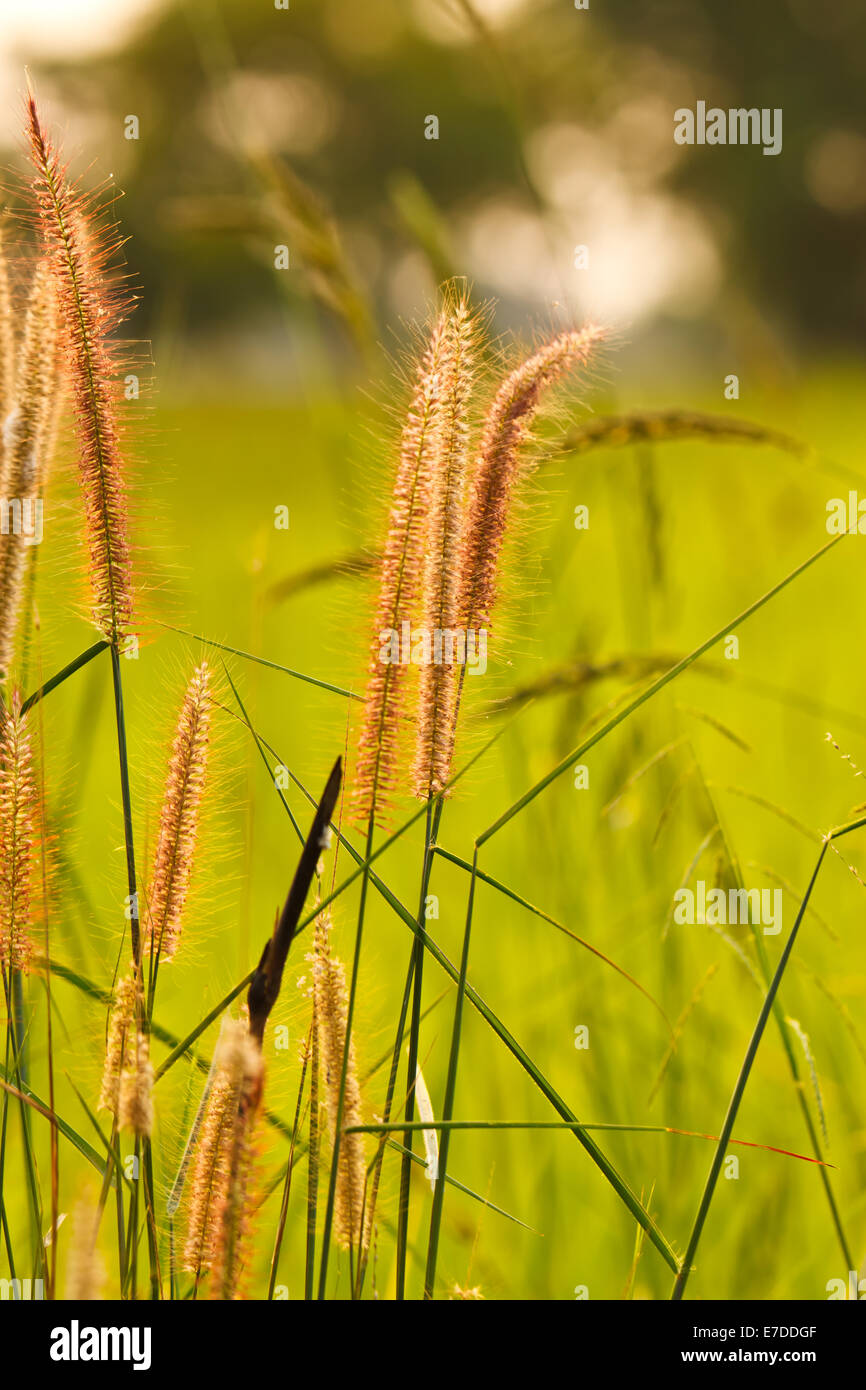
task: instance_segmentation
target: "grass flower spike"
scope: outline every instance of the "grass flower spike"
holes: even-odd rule
[[[117,987],[109,1021],[109,1028],[99,1106],[115,1113],[120,1128],[125,1128],[140,1136],[151,1134],[153,1115],[151,1094],[154,1074],[149,1055],[149,1041],[140,1025],[141,1011],[135,972],[130,970]]]
[[[71,1302],[100,1301],[104,1298],[105,1272],[104,1263],[97,1247],[99,1224],[99,1210],[96,1204],[88,1200],[82,1199],[77,1202],[72,1214],[71,1225],[72,1229],[66,1274],[65,1299]]]
[[[4,423],[13,403],[15,380],[15,346],[14,311],[9,279],[5,226],[0,221],[0,424]],[[0,442],[0,496],[6,496],[8,492],[6,481],[5,450]]]
[[[4,481],[0,493],[4,505],[12,508],[14,525],[6,535],[0,535],[0,673],[7,674],[12,663],[26,561],[30,546],[39,539],[38,508],[42,505],[39,496],[44,478],[59,385],[57,370],[55,303],[52,283],[46,265],[37,266],[27,314],[12,404],[3,424]]]
[[[169,762],[154,865],[148,898],[147,950],[155,950],[162,960],[171,959],[177,948],[197,837],[200,808],[207,772],[211,715],[210,672],[206,663],[202,663],[189,682],[181,709]]]
[[[567,372],[583,365],[603,335],[602,330],[591,325],[580,331],[566,332],[553,338],[506,377],[496,394],[485,421],[468,510],[461,567],[459,611],[462,623],[468,628],[487,628],[496,600],[499,559],[509,517],[509,506],[515,484],[525,470],[521,449],[547,388]]]
[[[37,794],[33,774],[30,739],[21,709],[20,697],[15,693],[10,711],[0,706],[0,962],[6,968],[26,971],[32,951],[31,916],[35,860],[35,839],[38,814]]]
[[[34,176],[33,187],[43,244],[51,266],[60,310],[64,356],[70,374],[77,427],[79,472],[89,552],[93,621],[106,640],[118,644],[129,631],[133,618],[133,587],[127,525],[127,503],[116,394],[117,363],[112,334],[127,315],[131,301],[110,279],[109,266],[121,242],[98,224],[98,209],[68,180],[66,168],[44,129],[32,94],[27,105],[28,129]]]
[[[430,659],[421,666],[418,706],[418,727],[413,778],[414,793],[423,800],[442,789],[449,775],[452,725],[457,684],[457,670],[452,643],[458,640],[459,571],[457,562],[462,542],[464,507],[469,455],[468,413],[477,352],[477,320],[464,293],[451,304],[446,304],[446,348],[442,374],[442,396],[431,502],[427,517],[423,587],[422,629],[430,644]]]
[[[238,1293],[243,1271],[244,1245],[248,1236],[251,1211],[250,1183],[254,1152],[254,1129],[262,1089],[263,1071],[261,1055],[244,1020],[227,1020],[217,1047],[216,1072],[195,1154],[184,1256],[185,1267],[199,1278],[203,1271],[211,1270],[211,1291],[215,1298],[234,1298]]]
[[[399,662],[383,660],[382,651],[391,634],[400,632],[402,624],[410,621],[423,573],[426,523],[434,490],[438,426],[443,397],[443,363],[449,342],[447,309],[442,311],[436,320],[418,368],[413,395],[404,428],[381,567],[363,724],[359,740],[353,799],[353,816],[363,824],[385,803],[397,779],[396,759],[403,714],[403,701],[406,667]]]
[[[326,911],[318,919],[312,973],[319,1048],[325,1080],[327,1110],[332,1138],[336,1132],[340,1087],[347,1028],[347,991],[344,965],[330,951],[330,920]],[[366,1245],[369,1233],[362,1229],[365,1196],[366,1158],[362,1134],[344,1134],[341,1138],[334,1213],[334,1232],[337,1242],[344,1248],[357,1250]],[[362,1123],[361,1096],[353,1044],[350,1040],[342,1123],[343,1130]]]

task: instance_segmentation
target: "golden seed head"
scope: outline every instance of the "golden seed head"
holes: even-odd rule
[[[159,828],[158,840],[148,899],[146,951],[156,950],[162,960],[172,959],[179,943],[184,906],[189,885],[198,831],[200,809],[207,773],[211,716],[210,671],[205,662],[193,673],[184,698],[170,756]]]
[[[0,221],[0,421],[5,421],[12,407],[14,397],[16,357],[15,342],[14,311],[9,282],[8,263],[5,244],[6,240],[5,225]],[[8,496],[5,462],[5,450],[0,440],[0,497]]]
[[[27,558],[38,529],[37,516],[46,468],[51,424],[60,390],[57,362],[56,305],[51,277],[45,262],[36,268],[26,319],[15,384],[3,425],[3,482],[0,491],[3,506],[13,508],[13,525],[8,534],[0,535],[0,675],[7,674],[12,663]]]
[[[103,1298],[103,1290],[105,1279],[105,1267],[97,1247],[99,1219],[99,1208],[94,1202],[82,1200],[75,1205],[71,1220],[71,1238],[66,1273],[65,1297],[68,1302],[99,1301]]]
[[[215,1074],[196,1148],[189,1204],[187,1235],[184,1250],[184,1267],[197,1275],[209,1269],[212,1275],[211,1290],[214,1297],[231,1298],[237,1296],[244,1268],[245,1246],[248,1240],[252,1210],[252,1173],[255,1156],[255,1125],[261,1096],[263,1073],[262,1057],[243,1020],[228,1020],[224,1025],[217,1048]]]
[[[324,1073],[327,1112],[332,1141],[336,1132],[343,1061],[346,1044],[348,1000],[344,965],[330,951],[330,918],[325,911],[318,919],[312,970],[314,1001],[320,1057]],[[334,1234],[337,1241],[344,1249],[366,1247],[369,1237],[364,1216],[366,1173],[366,1159],[363,1135],[344,1133],[341,1138],[334,1211]],[[350,1039],[342,1118],[342,1130],[362,1123],[362,1108],[354,1046]]]
[[[62,350],[71,381],[78,436],[78,462],[90,564],[93,622],[108,641],[119,643],[129,631],[133,616],[133,588],[128,532],[127,503],[117,401],[118,366],[113,331],[126,317],[132,302],[112,278],[110,266],[120,244],[118,236],[99,225],[92,203],[70,182],[58,152],[44,131],[33,96],[27,102],[28,131],[34,175],[32,187],[42,239],[51,269],[60,312]]]
[[[131,972],[122,978],[115,991],[110,1015],[99,1107],[117,1113],[120,1091],[121,1077],[125,1061],[127,1035],[134,1021],[136,996],[136,982],[135,975]]]
[[[142,1004],[137,974],[133,968],[117,985],[110,1015],[99,1107],[107,1109],[116,1114],[119,1126],[141,1136],[151,1134],[153,1121],[152,1092],[154,1072],[149,1055],[149,1041],[141,1026]]]
[[[356,822],[363,823],[385,807],[397,779],[396,757],[402,728],[405,668],[401,663],[383,659],[383,644],[411,618],[423,571],[425,530],[433,491],[438,427],[443,394],[443,359],[446,348],[448,315],[444,308],[434,323],[417,367],[412,397],[403,430],[386,537],[381,560],[364,715],[359,739],[351,812]]]
[[[149,1136],[153,1131],[153,1110],[152,1091],[154,1080],[154,1072],[149,1053],[149,1038],[140,1030],[136,1030],[132,1037],[128,1038],[129,1065],[123,1068],[120,1080],[118,1104],[118,1123],[120,1128],[129,1130],[138,1137]]]
[[[0,963],[15,970],[26,970],[32,953],[32,903],[35,867],[35,840],[38,821],[38,799],[32,765],[31,745],[25,718],[21,713],[20,695],[15,692],[9,711],[0,704]]]
[[[442,369],[442,399],[436,435],[432,493],[427,515],[422,596],[422,627],[431,645],[431,659],[422,664],[419,675],[417,734],[412,778],[414,794],[422,800],[443,789],[450,772],[457,679],[459,572],[469,452],[469,406],[477,355],[478,319],[471,311],[466,293],[451,292],[446,299],[446,337]]]
[[[600,329],[591,325],[582,330],[560,333],[519,365],[502,383],[487,413],[481,439],[478,463],[470,495],[461,562],[459,611],[463,626],[477,630],[488,627],[497,596],[499,558],[508,523],[511,500],[515,484],[526,469],[521,450],[547,389],[562,375],[585,364],[591,352],[604,335]]]

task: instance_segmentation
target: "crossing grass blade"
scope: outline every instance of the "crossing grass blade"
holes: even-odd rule
[[[832,538],[763,595],[659,677],[584,740],[546,775],[532,786],[478,836],[476,842],[479,848],[498,832],[605,737],[686,670],[714,646],[743,624],[838,544],[848,532]]]
[[[494,877],[476,868],[476,876],[478,880],[490,886],[547,923],[598,958],[621,976],[645,997],[660,1014],[669,1032],[673,1032],[671,1023],[660,1004],[639,981],[611,958],[546,912],[536,906]],[[467,872],[472,873],[472,864],[438,845],[434,847],[434,853]]]
[[[212,648],[229,653],[243,659],[289,676],[329,692],[357,702],[362,698],[354,692],[273,661],[167,623],[159,623],[162,627]]]
[[[71,661],[29,696],[22,704],[22,714],[26,714],[33,706],[63,684],[73,675],[109,647],[109,643],[101,639]]]

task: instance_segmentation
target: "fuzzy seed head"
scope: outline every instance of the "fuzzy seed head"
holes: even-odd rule
[[[15,383],[15,342],[14,313],[9,281],[5,226],[0,222],[0,420],[5,420],[12,407]],[[5,451],[0,443],[0,496],[7,496],[5,461]]]
[[[499,561],[515,485],[527,468],[521,450],[547,389],[563,375],[583,365],[603,335],[601,329],[591,326],[582,330],[559,334],[528,358],[504,379],[487,413],[479,449],[479,459],[470,495],[461,564],[459,605],[463,626],[475,629],[487,628],[496,602]]]
[[[347,1032],[348,1000],[344,965],[330,951],[330,920],[326,912],[318,919],[312,974],[319,1051],[324,1074],[327,1111],[332,1140],[336,1134],[341,1080]],[[338,1244],[345,1249],[365,1247],[370,1237],[364,1218],[366,1163],[363,1135],[343,1133],[341,1137],[334,1210],[334,1233]],[[350,1039],[342,1118],[342,1130],[362,1123],[362,1108],[354,1046]]]
[[[214,1298],[234,1298],[238,1295],[244,1270],[244,1250],[249,1238],[252,1209],[252,1177],[256,1150],[255,1125],[262,1091],[263,1067],[261,1056],[244,1020],[227,1021],[217,1047],[215,1076],[196,1147],[183,1266],[198,1277],[202,1271],[211,1270],[211,1293]]]
[[[35,511],[45,478],[52,423],[60,390],[57,355],[56,308],[53,287],[46,263],[37,267],[29,302],[11,406],[3,422],[4,481],[0,493],[3,504],[19,508],[20,526],[0,535],[0,673],[7,674],[12,662],[26,564],[35,527]]]
[[[428,635],[438,634],[440,642],[458,639],[459,569],[469,451],[469,404],[476,366],[478,325],[465,293],[446,301],[446,331],[442,371],[442,397],[434,449],[433,484],[426,525],[422,597],[422,625]],[[422,800],[442,790],[449,777],[453,743],[452,730],[457,683],[457,670],[452,649],[442,646],[443,661],[430,660],[421,666],[415,758],[412,774],[413,792]]]
[[[353,819],[362,824],[386,806],[397,779],[396,759],[402,728],[406,668],[398,662],[383,660],[383,643],[411,617],[423,571],[426,522],[433,493],[437,434],[444,389],[442,370],[446,348],[448,316],[444,309],[435,321],[416,372],[413,394],[403,430],[386,537],[382,555],[363,721],[359,738],[352,806]]]
[[[99,1217],[98,1207],[92,1203],[81,1200],[72,1212],[71,1238],[66,1275],[65,1297],[68,1302],[99,1301],[103,1298],[105,1275],[104,1264],[97,1248]]]
[[[118,1123],[121,1129],[126,1129],[140,1137],[151,1135],[153,1126],[153,1109],[152,1092],[154,1080],[154,1072],[149,1053],[149,1038],[138,1028],[127,1041],[127,1048],[130,1054],[128,1063],[121,1072],[118,1103]]]
[[[25,717],[21,715],[20,697],[16,691],[9,711],[0,704],[0,961],[7,968],[26,971],[32,951],[32,904],[35,868],[35,839],[38,820],[38,800],[32,765],[31,745]]]
[[[191,875],[198,830],[200,810],[207,774],[211,717],[210,672],[205,662],[193,674],[186,691],[177,726],[168,767],[154,866],[148,897],[148,925],[145,950],[157,952],[161,960],[171,959],[175,954],[180,937],[183,913]]]
[[[117,985],[110,1015],[99,1107],[108,1109],[117,1116],[118,1126],[140,1136],[151,1135],[153,1121],[152,1092],[154,1073],[149,1054],[149,1041],[141,1027],[142,1003],[137,974],[133,968]]]
[[[129,973],[120,982],[116,988],[110,1015],[99,1107],[117,1113],[120,1091],[121,1077],[124,1066],[127,1034],[134,1023],[136,995],[136,983],[134,973]]]
[[[69,181],[66,169],[43,127],[32,95],[27,102],[27,122],[34,176],[32,186],[43,245],[50,264],[60,311],[62,350],[70,378],[77,425],[79,473],[89,551],[93,622],[106,639],[118,644],[129,631],[133,615],[133,591],[127,520],[127,504],[115,382],[117,370],[112,332],[125,317],[130,303],[111,283],[108,266],[118,248],[118,240],[99,227],[93,204]]]

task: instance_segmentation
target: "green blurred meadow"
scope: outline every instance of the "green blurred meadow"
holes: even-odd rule
[[[695,160],[672,171],[641,148],[622,176],[666,207],[662,285],[639,232],[618,245],[623,284],[645,295],[633,312],[611,308],[613,340],[587,378],[558,388],[510,537],[486,675],[469,679],[456,766],[473,762],[446,801],[431,882],[430,936],[455,966],[460,962],[475,841],[560,763],[563,773],[482,845],[476,887],[468,981],[583,1124],[666,1128],[601,1132],[593,1137],[682,1257],[740,1067],[826,833],[866,803],[866,680],[862,537],[845,536],[757,611],[691,666],[570,762],[570,754],[663,674],[827,545],[827,502],[866,492],[861,201],[851,192],[860,146],[837,166],[825,132],[856,125],[853,9],[827,39],[808,104],[791,75],[811,37],[803,6],[791,5],[779,61],[754,62],[752,102],[791,107],[790,162],[719,160],[717,184]],[[739,49],[709,6],[673,7],[650,36],[629,4],[599,23],[585,52],[561,7],[481,6],[493,30],[438,34],[439,7],[374,5],[367,40],[337,0],[315,13],[301,5],[292,43],[243,4],[164,6],[123,48],[72,64],[46,59],[46,83],[57,106],[95,134],[100,165],[122,157],[131,268],[143,285],[142,334],[153,342],[155,388],[129,410],[134,555],[142,593],[140,650],[123,664],[136,851],[143,882],[153,853],[168,748],[186,679],[204,656],[218,679],[212,769],[181,950],[160,972],[152,1056],[157,1068],[255,966],[294,873],[305,832],[336,755],[351,781],[373,612],[374,573],[343,574],[335,563],[381,546],[405,391],[406,320],[420,319],[445,274],[468,274],[499,332],[522,342],[623,292],[616,257],[584,298],[569,262],[590,197],[580,185],[558,205],[549,165],[614,158],[616,111],[634,97],[631,123],[666,126],[682,74],[737,92]],[[745,1090],[688,1287],[689,1299],[824,1299],[851,1268],[866,1276],[866,939],[866,828],[829,848]],[[33,708],[47,820],[49,978],[43,966],[25,982],[26,1086],[48,1105],[47,994],[51,990],[60,1213],[99,1199],[109,1127],[99,1099],[109,990],[128,965],[123,826],[108,651],[104,651]],[[674,1275],[567,1127],[454,1131],[435,1296],[530,1300],[668,1299]],[[266,1298],[310,1007],[310,927],[295,942],[264,1045],[266,1123],[247,1297]],[[22,683],[28,693],[92,644],[71,438],[66,433],[48,495]],[[367,1122],[379,1120],[413,934],[372,887],[367,902],[354,1031]],[[467,1122],[556,1123],[557,1112],[471,1000],[465,1006],[454,1119]],[[165,1214],[220,1027],[215,1020],[156,1082],[153,1157],[163,1296],[184,1226]],[[291,99],[331,116],[330,134],[307,146],[277,121],[262,164],[216,136],[212,104],[238,78],[278,83],[285,74],[321,85]],[[18,1105],[6,1103],[0,1278],[38,1276],[51,1213],[49,1123],[28,1111],[43,1212],[34,1227]],[[596,417],[671,408],[747,420],[800,441],[805,451],[700,436],[569,451],[568,434]],[[674,892],[697,882],[783,891],[782,933],[672,923]],[[456,985],[428,955],[418,1056],[437,1116],[445,1093]],[[373,867],[414,918],[425,839],[418,803],[398,796],[389,829],[412,823]],[[277,1297],[304,1297],[308,1179],[304,1114],[276,1280]],[[393,1298],[400,1152],[387,1149],[365,1297]],[[421,1297],[433,1194],[419,1164],[411,1185],[407,1297]],[[351,962],[361,887],[357,876],[333,902],[334,950]],[[106,1298],[120,1294],[112,1195],[99,1234]],[[593,212],[601,251],[607,210],[621,234],[636,209],[616,191]],[[117,131],[131,101],[156,133],[125,150]],[[355,873],[343,847],[324,856],[323,892]],[[349,1258],[333,1250],[327,1295],[351,1296]],[[510,197],[536,230],[514,220],[505,273],[496,252]],[[445,138],[432,159],[420,132],[440,98]],[[61,1297],[73,1243],[71,1215],[55,1235]],[[282,281],[270,248],[284,237],[299,254]],[[748,33],[750,7],[732,7],[733,40]],[[138,1296],[148,1296],[146,1239],[140,1238]],[[678,256],[699,288],[679,301]],[[282,799],[273,779],[277,760],[295,777]],[[194,138],[171,116],[184,93]],[[541,260],[539,227],[549,234],[555,273]],[[772,239],[767,199],[791,237]],[[238,703],[271,752],[267,768]],[[740,398],[725,399],[724,378],[736,370]],[[404,1100],[405,1044],[395,1102]],[[364,837],[341,825],[360,856]]]
[[[485,847],[481,868],[625,968],[656,999],[677,1031],[676,1052],[659,1011],[621,975],[548,923],[484,884],[478,890],[469,979],[583,1122],[664,1125],[716,1136],[762,997],[747,967],[756,961],[749,931],[669,924],[673,895],[717,818],[722,828],[690,875],[728,886],[734,854],[749,886],[786,886],[783,934],[764,941],[774,964],[816,859],[818,832],[845,821],[863,796],[852,770],[824,740],[828,730],[856,763],[863,755],[859,538],[847,538],[738,630],[739,659],[725,662],[721,644],[589,752],[587,790],[566,774]],[[490,705],[569,662],[631,652],[676,659],[729,621],[826,542],[825,500],[846,495],[864,431],[857,421],[863,376],[843,366],[802,381],[790,402],[750,400],[750,418],[776,422],[817,446],[817,467],[768,448],[692,441],[562,456],[540,468],[506,607],[507,643],[491,645],[490,671],[471,688],[461,762],[502,729],[446,804],[440,845],[467,860],[475,836],[563,757],[636,682],[622,675],[538,698],[503,716]],[[271,587],[369,541],[377,519],[364,434],[364,401],[320,398],[294,408],[254,401],[156,405],[142,452],[159,461],[142,510],[161,517],[157,543],[141,525],[143,563],[155,573],[150,607],[189,631],[356,692],[362,685],[370,581],[340,576],[274,603]],[[454,1190],[445,1205],[442,1286],[480,1287],[487,1298],[571,1298],[582,1284],[593,1298],[666,1298],[672,1276],[651,1246],[635,1257],[636,1226],[571,1134],[542,1131],[455,1134],[452,1175],[508,1216]],[[161,974],[156,1020],[180,1038],[253,967],[293,869],[299,842],[223,679],[213,787],[182,952]],[[864,866],[859,832],[828,858],[781,991],[783,1010],[807,1034],[812,1064],[792,1033],[803,1097],[821,1133],[844,1228],[859,1261],[864,1217],[863,1037],[863,885],[845,866]],[[109,989],[122,931],[122,829],[105,653],[42,703],[47,795],[60,862],[50,921],[54,959]],[[756,1148],[735,1149],[740,1175],[719,1184],[691,1289],[696,1298],[823,1298],[828,1279],[847,1277],[816,1165]],[[254,726],[315,796],[346,740],[350,701],[291,676],[223,653]],[[152,842],[167,738],[185,674],[204,649],[153,621],[125,672],[137,841],[144,864]],[[601,1144],[681,1253],[713,1150],[707,1138],[603,1133]],[[462,1043],[456,1119],[549,1121],[555,1114],[482,1018],[470,1008]],[[411,940],[407,928],[374,893],[369,907],[356,1026],[362,1071],[388,1052]],[[99,1085],[104,1008],[54,976],[57,1113],[94,1142],[77,1090],[92,1107]],[[737,1139],[811,1153],[780,1034],[769,1027],[734,1131]],[[290,1124],[309,1012],[304,938],[296,944],[266,1051],[268,1105]],[[156,1085],[158,1192],[169,1189],[202,1077],[182,1060]],[[47,674],[89,642],[46,546],[39,570],[40,660]],[[426,973],[421,1060],[434,1105],[444,1086],[454,986],[434,965]],[[431,885],[441,902],[430,932],[452,960],[459,959],[469,877],[440,858]],[[378,866],[401,902],[414,904],[424,827],[417,821]],[[295,1180],[278,1281],[295,1297],[303,1290],[304,1168]],[[374,1276],[380,1297],[390,1295],[398,1156],[387,1157]],[[60,1211],[72,1207],[88,1174],[84,1159],[60,1142]],[[265,1287],[279,1193],[260,1210],[254,1290]],[[334,905],[337,950],[350,958],[357,910],[357,882]],[[431,1195],[420,1169],[414,1178],[411,1235],[417,1259],[423,1252]],[[45,1096],[45,1044],[38,1006],[29,1042],[34,1093]],[[263,1158],[268,1177],[285,1162],[285,1140],[271,1134]],[[364,1084],[369,1117],[382,1112],[383,1070]],[[10,1206],[13,1246],[26,1247],[27,1211]],[[46,1125],[32,1120],[40,1172],[49,1171]],[[311,810],[295,789],[287,796],[303,828]],[[575,505],[589,507],[589,530],[574,530]],[[290,506],[289,530],[272,525],[277,505]],[[404,799],[393,812],[395,828],[416,809]],[[288,1027],[289,1050],[277,1050],[277,1027]],[[577,1026],[589,1029],[589,1047],[575,1048]],[[196,1043],[209,1058],[216,1026]],[[287,469],[302,458],[303,485]],[[338,855],[338,884],[352,866]],[[154,1042],[157,1066],[169,1049]]]

